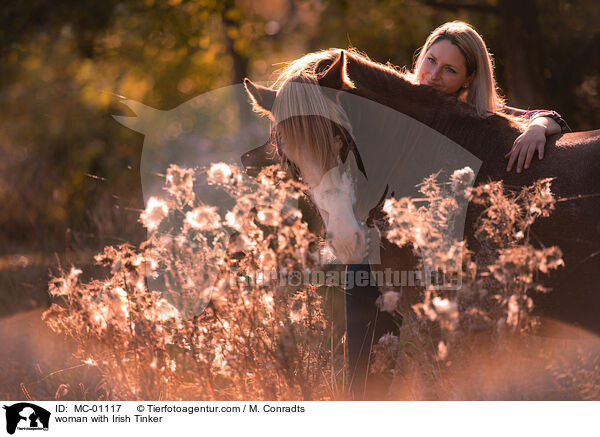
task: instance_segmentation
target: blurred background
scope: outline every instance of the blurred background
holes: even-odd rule
[[[567,1],[467,0],[382,0],[358,1],[336,0],[73,0],[6,2],[0,12],[0,316],[47,305],[47,276],[60,265],[68,269],[71,263],[89,267],[94,253],[107,244],[140,243],[147,234],[137,221],[143,204],[139,170],[143,136],[116,123],[111,114],[132,115],[114,95],[121,95],[160,109],[171,109],[207,91],[241,82],[245,76],[257,81],[269,81],[282,62],[292,60],[312,50],[355,47],[377,61],[411,67],[415,52],[433,29],[445,22],[458,19],[471,23],[483,36],[496,59],[497,77],[510,106],[558,110],[574,130],[600,129],[600,3],[596,0]]]

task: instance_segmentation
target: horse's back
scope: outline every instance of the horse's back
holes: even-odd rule
[[[550,317],[600,333],[600,226],[600,130],[556,135],[548,138],[543,160],[534,159],[530,167],[519,173],[506,171],[506,159],[502,159],[505,151],[500,149],[484,163],[476,181],[476,185],[492,180],[501,180],[507,188],[516,189],[532,185],[537,179],[552,178],[551,189],[556,200],[555,209],[548,217],[539,217],[531,228],[532,242],[539,247],[557,246],[562,250],[565,266],[552,273],[542,282],[553,291],[549,293],[535,293],[534,301],[539,314]],[[479,246],[473,237],[476,219],[481,212],[481,208],[470,205],[467,220],[469,245],[472,250]]]
[[[554,140],[557,146],[566,147],[583,147],[589,145],[591,146],[596,145],[597,148],[600,143],[600,129],[588,131],[574,132],[557,135],[549,138],[549,140]]]
[[[556,189],[566,192],[557,194],[573,195],[597,193],[600,191],[600,130],[569,133],[554,136],[549,138],[546,147],[546,158],[542,162],[539,170],[544,171],[545,164],[549,164],[547,170],[556,174]]]
[[[591,249],[600,250],[600,130],[594,131],[569,133],[551,138],[547,148],[547,155],[539,164],[534,172],[535,176],[553,178],[552,190],[557,200],[556,209],[551,215],[549,220],[554,222],[554,228],[557,232],[562,228],[563,238],[580,241],[584,245],[586,240]]]
[[[580,214],[593,218],[600,215],[600,130],[594,131],[569,133],[548,137],[545,148],[544,157],[541,161],[535,156],[529,168],[517,173],[514,169],[510,172],[505,171],[507,160],[503,158],[504,150],[496,152],[496,156],[486,162],[481,170],[476,183],[485,183],[487,179],[502,180],[506,187],[523,187],[532,185],[535,181],[548,178],[552,179],[551,190],[559,202],[553,216],[565,214],[573,219]],[[564,203],[567,199],[578,199],[577,202]]]
[[[547,218],[541,218],[532,229],[546,243],[556,244],[562,249],[565,267],[555,274],[550,285],[554,292],[543,294],[538,294],[534,300],[541,313],[555,317],[563,321],[600,333],[600,245],[600,130],[569,133],[549,138],[546,151],[548,160],[544,159],[538,167],[552,172],[555,179],[551,185],[557,199],[556,210]]]

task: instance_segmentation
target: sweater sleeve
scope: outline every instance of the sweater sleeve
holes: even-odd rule
[[[526,110],[515,108],[509,106],[505,106],[502,110],[505,114],[524,118],[529,120],[533,120],[539,117],[548,117],[554,120],[559,125],[561,129],[561,133],[567,133],[572,131],[566,122],[556,111],[548,110]]]

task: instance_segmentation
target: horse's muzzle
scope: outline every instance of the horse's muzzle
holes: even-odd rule
[[[364,231],[360,228],[357,229],[344,231],[345,230],[336,230],[328,231],[327,235],[327,239],[336,257],[344,264],[360,264],[367,255],[367,246]]]

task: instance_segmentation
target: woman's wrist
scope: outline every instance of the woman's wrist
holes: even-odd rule
[[[536,131],[538,131],[546,136],[548,135],[548,124],[545,122],[544,117],[539,117],[531,121],[527,127],[527,130],[531,132]]]
[[[545,134],[543,135],[546,135],[547,129],[547,125],[542,122],[543,123],[536,123],[535,120],[527,126],[527,130],[531,131],[535,130],[539,130]]]
[[[550,136],[561,132],[561,128],[555,120],[550,117],[541,116],[543,117],[538,117],[532,120],[528,126],[526,130],[534,129],[532,130],[543,129],[544,136]]]

